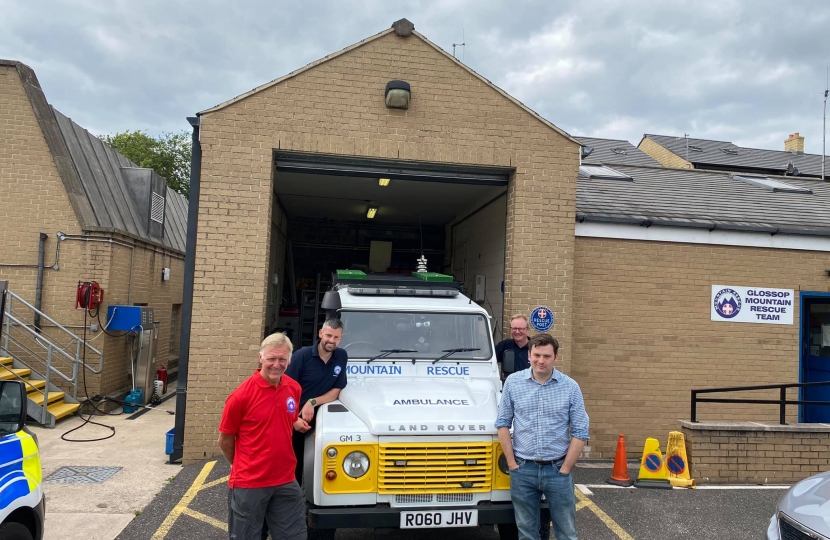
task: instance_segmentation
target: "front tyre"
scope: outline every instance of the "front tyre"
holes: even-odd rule
[[[518,529],[516,523],[501,523],[497,525],[500,540],[518,540]]]
[[[334,540],[336,529],[317,529],[307,528],[307,540]]]
[[[19,523],[10,522],[2,525],[0,525],[0,539],[7,540],[33,540],[33,536],[27,527]]]

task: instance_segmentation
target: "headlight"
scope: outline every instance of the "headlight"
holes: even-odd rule
[[[501,453],[498,459],[498,466],[500,470],[503,474],[509,474],[509,469],[505,455]]]
[[[369,457],[364,453],[360,451],[355,451],[350,453],[344,458],[343,467],[344,472],[349,476],[353,478],[360,478],[368,472],[369,468]]]

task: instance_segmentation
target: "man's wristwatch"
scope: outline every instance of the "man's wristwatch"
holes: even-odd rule
[[[316,404],[316,399],[312,398],[308,400],[312,405],[314,407],[315,407],[317,403]]]

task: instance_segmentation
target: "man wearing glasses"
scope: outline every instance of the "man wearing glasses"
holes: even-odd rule
[[[528,318],[524,315],[513,315],[510,319],[510,329],[511,337],[500,342],[496,346],[496,356],[501,370],[503,382],[509,374],[527,369],[530,367],[528,359]],[[503,364],[505,353],[514,357],[514,364],[512,370],[506,370]]]

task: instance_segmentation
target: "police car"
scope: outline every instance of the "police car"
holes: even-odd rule
[[[347,367],[348,384],[336,401],[320,407],[315,432],[306,439],[303,486],[308,504],[309,539],[331,539],[336,528],[373,528],[377,529],[471,527],[514,523],[509,476],[494,424],[501,388],[489,313],[463,294],[463,286],[448,275],[416,272],[413,276],[365,274],[353,271],[341,271],[334,274],[331,287],[321,302],[328,316],[338,316],[344,324],[344,336],[340,345],[349,355]]]
[[[45,501],[42,488],[42,473],[37,438],[25,428],[26,408],[27,399],[24,383],[17,381],[5,380],[0,382],[0,540],[41,540],[43,536]]]

